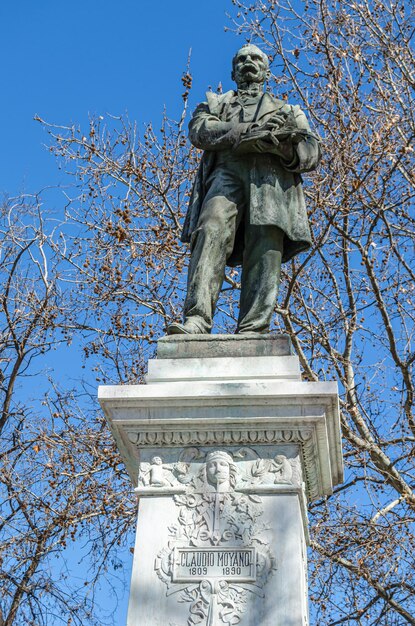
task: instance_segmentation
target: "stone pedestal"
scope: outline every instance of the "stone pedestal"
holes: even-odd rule
[[[139,498],[139,511],[127,626],[234,626],[304,626],[308,625],[306,546],[308,539],[306,502],[331,493],[333,486],[341,482],[343,474],[339,423],[337,384],[332,382],[301,382],[298,358],[292,354],[289,338],[284,336],[195,336],[168,336],[158,342],[158,358],[149,362],[146,385],[100,387],[99,398]]]

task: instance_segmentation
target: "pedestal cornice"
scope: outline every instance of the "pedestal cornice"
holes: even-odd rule
[[[139,449],[149,446],[174,446],[263,444],[298,443],[301,447],[305,473],[308,498],[312,500],[331,493],[333,486],[342,481],[343,471],[340,437],[337,384],[333,382],[270,381],[250,382],[205,382],[185,381],[132,386],[109,386],[99,388],[99,398],[132,479],[135,483],[139,465]]]

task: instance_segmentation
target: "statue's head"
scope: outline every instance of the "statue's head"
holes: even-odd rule
[[[267,55],[256,46],[252,44],[247,44],[241,47],[232,59],[232,79],[236,82],[238,86],[247,84],[256,83],[262,84],[270,77],[269,63]]]
[[[208,482],[218,490],[224,489],[229,487],[229,485],[234,486],[235,482],[235,474],[236,470],[233,461],[232,456],[225,451],[215,451],[208,454],[206,458],[206,477]]]

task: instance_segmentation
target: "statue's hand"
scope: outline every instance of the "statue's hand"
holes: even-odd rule
[[[306,131],[298,129],[293,129],[285,128],[280,130],[272,132],[273,141],[276,143],[284,142],[288,142],[292,145],[297,145],[306,138],[309,133]]]
[[[295,155],[294,150],[293,144],[289,139],[286,140],[278,142],[278,152],[281,157],[285,160],[288,161],[292,161]]]
[[[234,149],[236,149],[240,143],[242,139],[244,139],[246,135],[250,125],[247,123],[238,123],[229,131],[227,135]]]
[[[271,133],[260,128],[249,128],[240,138],[239,142],[235,144],[233,149],[237,152],[241,153],[252,152],[267,152],[273,144],[272,140]]]
[[[261,127],[264,130],[270,131],[270,132],[274,133],[284,128],[284,121],[281,117],[277,116],[268,119],[265,124]]]

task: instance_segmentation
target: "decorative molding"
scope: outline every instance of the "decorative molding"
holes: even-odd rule
[[[324,491],[321,481],[321,474],[319,464],[319,460],[316,454],[316,446],[315,437],[312,436],[303,442],[301,449],[301,453],[303,461],[304,473],[305,474],[304,478],[308,496],[311,501],[317,499]]]
[[[224,445],[257,444],[303,443],[312,437],[312,429],[252,429],[248,430],[245,428],[226,430],[220,428],[213,430],[160,430],[144,430],[128,429],[128,440],[138,447],[173,446],[185,446]]]

